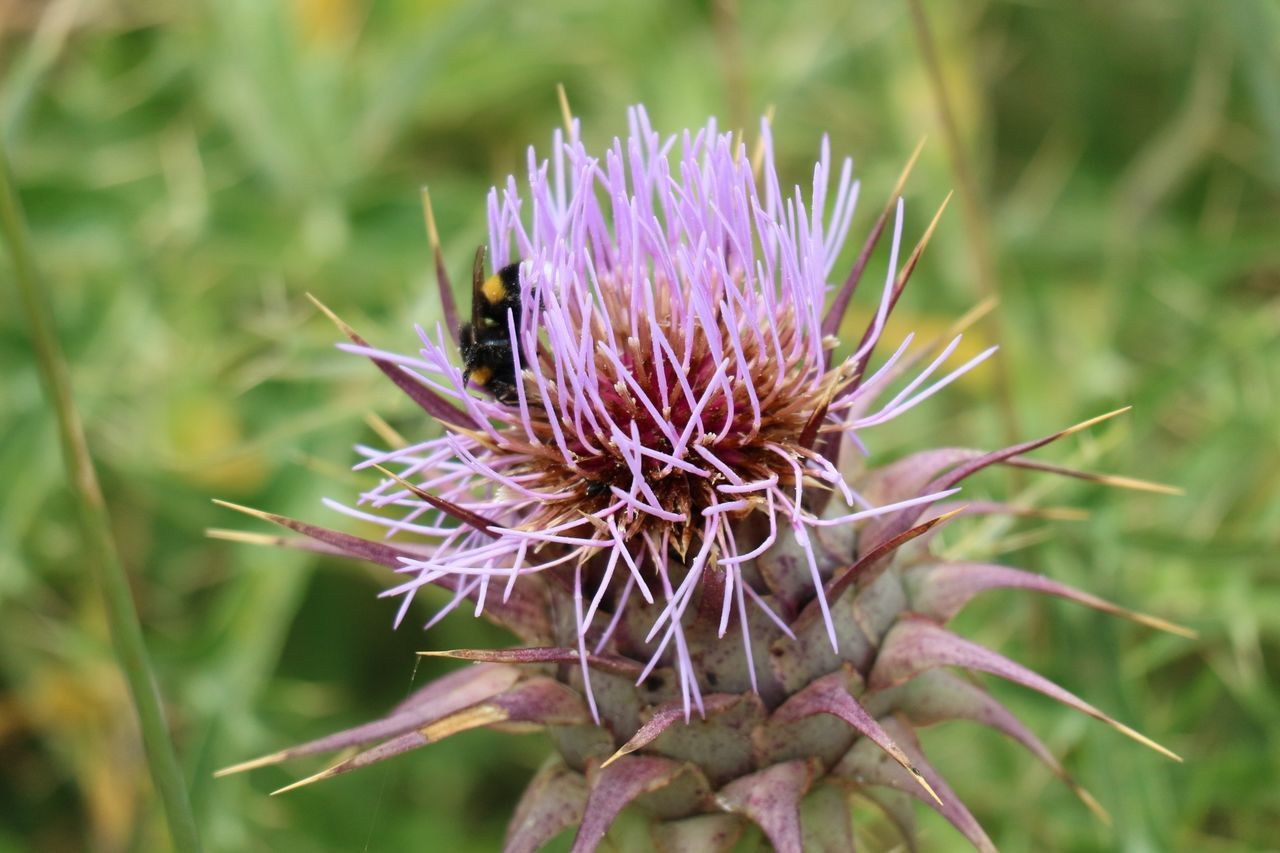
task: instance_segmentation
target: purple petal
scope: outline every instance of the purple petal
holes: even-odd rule
[[[588,853],[595,850],[619,812],[628,804],[641,795],[655,791],[673,782],[684,770],[684,764],[668,759],[652,756],[625,756],[607,767],[603,767],[589,775],[590,792],[582,822],[573,844],[572,853]]]
[[[581,822],[587,802],[587,787],[585,777],[567,766],[556,757],[543,766],[526,788],[509,825],[502,853],[534,853],[563,830]]]
[[[845,590],[856,581],[866,584],[876,579],[890,563],[889,557],[899,548],[911,540],[928,532],[936,526],[948,520],[952,515],[943,515],[928,520],[900,533],[860,556],[852,565],[836,572],[834,577],[825,585],[824,592],[828,601],[836,601]],[[808,605],[794,621],[795,630],[801,630],[821,614],[815,600]]]
[[[890,197],[873,226],[849,273],[837,294],[833,299],[824,317],[821,329],[824,336],[836,334],[871,255],[880,238],[895,207],[896,202],[921,150],[919,145],[906,164]]]
[[[926,619],[907,616],[903,618],[888,634],[868,681],[870,688],[877,689],[902,683],[922,672],[941,666],[955,666],[989,673],[1033,689],[1108,724],[1123,734],[1175,760],[1182,761],[1177,755],[1127,726],[1115,720],[1052,682],[992,651],[955,635]]]
[[[924,493],[925,486],[943,472],[973,457],[981,452],[962,448],[937,448],[913,454],[869,473],[865,490],[868,497],[880,503],[891,503]],[[896,521],[896,516],[885,516],[868,519],[863,528],[861,539],[863,543],[878,543],[884,539],[884,532]]]
[[[1046,436],[972,458],[945,474],[936,477],[919,490],[925,493],[934,492],[951,488],[972,474],[993,465],[1039,448],[1124,412],[1126,408],[1098,416]],[[928,504],[920,504],[897,512],[879,533],[878,539],[870,539],[870,533],[866,534],[868,541],[872,542],[891,537],[913,525],[928,510]],[[965,454],[969,451],[941,451],[940,453]]]
[[[868,741],[859,741],[831,773],[863,786],[880,786],[908,794],[924,802],[959,830],[981,853],[995,853],[995,847],[972,815],[952,790],[925,759],[910,727],[891,717],[880,720],[883,726],[905,750],[913,763],[942,796],[941,803],[927,796],[906,771]]]
[[[672,700],[661,705],[653,713],[652,717],[644,723],[631,739],[603,764],[606,767],[625,756],[642,748],[656,739],[674,724],[685,724],[685,706],[682,700]],[[712,717],[725,711],[743,701],[743,695],[717,694],[710,694],[703,697],[705,716]]]
[[[445,326],[455,345],[459,343],[459,319],[450,279],[444,259],[428,188],[425,185],[422,189],[422,199],[429,240],[432,250],[437,283]]]
[[[218,771],[219,776],[282,762],[296,757],[339,750],[393,737],[431,724],[445,717],[488,699],[510,688],[520,676],[515,668],[481,665],[453,672],[423,687],[393,709],[384,718],[349,729]]]
[[[433,494],[401,478],[394,473],[379,465],[373,464],[374,468],[409,491],[415,496],[451,517],[494,539],[499,538],[498,523],[444,498]]]
[[[1057,759],[1048,748],[1009,711],[981,687],[951,672],[938,670],[919,674],[901,688],[905,690],[894,703],[894,708],[904,714],[914,727],[919,728],[950,720],[965,719],[994,728],[1022,745],[1045,764],[1057,775],[1062,775],[1064,771]]]
[[[473,704],[395,737],[311,776],[273,792],[277,794],[370,765],[468,730],[480,727],[509,725],[524,728],[530,726],[564,726],[585,724],[589,719],[580,695],[551,678],[535,677],[516,684],[506,691],[481,702]]]
[[[504,649],[460,649],[425,652],[419,652],[423,656],[508,664],[579,663],[579,653],[576,649],[561,647],[523,647]],[[590,667],[632,678],[637,677],[643,668],[640,663],[619,655],[603,655],[587,654],[587,662]]]
[[[282,516],[222,502],[217,503],[227,506],[300,533],[344,555],[361,559],[394,569],[403,567],[403,559],[421,559],[421,554]],[[525,583],[515,587],[505,601],[492,599],[486,602],[484,615],[526,642],[539,642],[551,634],[545,602],[545,594],[541,586],[526,579]],[[457,575],[437,578],[433,584],[454,592],[462,581]],[[467,596],[474,599],[479,593],[473,592]]]
[[[818,714],[828,714],[842,720],[868,738],[910,773],[931,796],[937,797],[924,778],[912,765],[907,755],[849,692],[850,672],[836,672],[817,680],[785,702],[770,718],[771,722],[786,723],[797,721]]]
[[[1071,777],[1047,746],[1005,707],[981,687],[952,673],[940,669],[920,674],[899,688],[902,692],[894,702],[894,708],[904,714],[916,729],[950,720],[968,720],[995,729],[1021,745],[1043,763],[1066,784],[1106,823],[1110,822],[1109,817],[1096,800]]]
[[[371,359],[385,375],[424,411],[451,427],[472,427],[477,426],[471,416],[451,404],[435,392],[418,382],[399,366],[388,360],[370,356]],[[355,345],[368,348],[367,341],[319,301],[312,297],[313,303],[330,318]]]
[[[886,316],[893,311],[926,248],[941,217],[950,200],[950,194],[944,200],[897,276],[888,302]],[[836,399],[844,398],[856,392],[865,376],[865,371],[873,353],[883,327],[878,325],[877,318],[869,323],[855,351],[863,353],[856,365],[852,382],[837,395]],[[901,201],[899,197],[899,218],[901,215]]]
[[[490,686],[503,685],[493,690],[489,695],[494,695],[507,689],[514,684],[519,672],[510,667],[486,663],[478,663],[460,668],[435,679],[412,693],[402,701],[393,707],[389,713],[393,714],[416,708],[445,696],[464,691],[482,692]],[[485,685],[478,688],[472,685]]]
[[[270,522],[302,534],[326,546],[326,553],[337,553],[361,559],[394,569],[402,565],[401,559],[420,558],[420,554],[383,543],[367,540],[334,530],[310,524],[287,517],[221,501],[214,501],[218,504]]]
[[[1012,458],[1004,462],[1009,466],[1059,475],[1113,487],[1176,496],[1185,495],[1185,490],[1175,486],[1117,475],[1085,471],[1030,459]]]
[[[533,677],[519,684],[510,690],[493,698],[490,703],[504,714],[504,723],[530,723],[542,726],[557,726],[585,724],[590,720],[580,694],[554,679],[545,677]]]
[[[905,574],[914,610],[943,622],[949,621],[976,595],[989,589],[1006,588],[1027,589],[1059,597],[1154,628],[1185,636],[1195,635],[1185,629],[1160,619],[1120,607],[1099,597],[1036,574],[1000,565],[980,563],[939,563],[914,568]]]
[[[956,517],[991,515],[1001,515],[1059,521],[1078,521],[1088,517],[1086,511],[1068,507],[1046,507],[1024,506],[998,501],[974,500],[976,501],[952,501],[935,503],[925,515],[929,518],[950,514]],[[928,554],[930,544],[940,531],[936,529],[916,541],[915,550],[922,554]]]
[[[716,801],[724,810],[744,815],[760,826],[778,853],[802,853],[803,849],[799,812],[799,802],[807,792],[820,768],[820,763],[816,758],[805,761],[792,761],[773,765],[765,769],[736,780],[723,788],[716,795]]]

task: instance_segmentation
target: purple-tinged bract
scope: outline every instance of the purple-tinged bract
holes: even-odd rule
[[[908,335],[869,373],[873,350],[928,237],[901,260],[902,200],[885,206],[850,275],[832,279],[859,197],[848,159],[836,171],[825,139],[807,193],[778,179],[767,122],[754,153],[714,126],[663,138],[638,107],[630,113],[630,135],[595,156],[579,141],[577,124],[554,138],[549,161],[529,152],[527,180],[492,190],[488,200],[491,266],[519,263],[519,301],[487,334],[510,347],[516,393],[497,400],[464,383],[451,300],[445,301],[448,326],[419,331],[422,347],[413,358],[374,349],[348,328],[349,350],[368,356],[444,428],[443,435],[406,447],[359,450],[385,477],[352,507],[329,501],[333,508],[387,528],[385,541],[369,541],[276,516],[266,516],[309,536],[314,548],[371,559],[398,572],[399,624],[422,585],[445,586],[455,597],[429,625],[464,603],[510,629],[524,646],[438,653],[476,662],[423,689],[379,721],[249,763],[246,767],[354,745],[375,745],[312,779],[344,772],[475,726],[520,724],[548,729],[560,755],[532,783],[509,829],[508,850],[533,850],[567,826],[579,825],[575,849],[593,850],[621,808],[636,804],[654,818],[654,843],[671,850],[723,850],[752,820],[779,850],[848,849],[847,796],[861,792],[903,824],[902,794],[918,797],[939,811],[982,850],[991,842],[920,754],[913,727],[965,718],[1002,730],[1068,779],[1045,746],[977,685],[938,668],[953,666],[996,674],[1045,693],[1153,744],[1056,685],[942,627],[974,594],[1000,586],[1037,590],[1169,628],[1047,579],[998,565],[939,561],[927,549],[934,527],[962,513],[1026,512],[994,503],[943,503],[971,472],[1008,461],[1092,422],[1004,451],[933,450],[873,467],[862,437],[928,398],[993,353],[951,366],[960,337],[913,349]],[[890,262],[861,337],[846,350],[835,337],[850,296],[891,216]]]

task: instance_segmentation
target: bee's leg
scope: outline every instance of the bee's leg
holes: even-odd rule
[[[463,324],[459,329],[459,349],[463,362],[464,367],[462,375],[464,389],[469,381],[475,359],[475,351],[474,328],[472,324]]]

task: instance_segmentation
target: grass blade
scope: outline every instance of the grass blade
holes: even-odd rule
[[[47,305],[43,302],[25,222],[9,172],[7,153],[0,139],[0,227],[11,258],[14,283],[18,291],[41,378],[55,414],[70,487],[80,515],[85,549],[83,556],[99,582],[115,652],[134,704],[151,775],[164,807],[175,850],[198,851],[201,846],[184,779],[168,730],[160,697],[126,575],[113,538],[108,513],[72,394],[66,363],[53,329]]]

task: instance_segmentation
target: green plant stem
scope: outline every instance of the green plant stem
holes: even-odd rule
[[[116,656],[131,693],[152,778],[164,806],[174,848],[179,851],[198,851],[201,846],[185,783],[167,727],[161,701],[126,574],[114,542],[108,513],[72,394],[67,369],[39,283],[23,213],[9,171],[7,154],[0,138],[0,226],[11,257],[13,276],[27,321],[41,378],[55,413],[69,484],[78,506],[84,537],[83,561],[91,567],[99,583]]]

